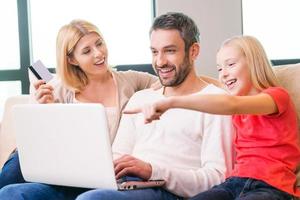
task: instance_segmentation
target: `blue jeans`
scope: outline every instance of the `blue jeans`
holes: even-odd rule
[[[179,200],[183,198],[178,197],[162,188],[149,188],[147,189],[139,189],[135,190],[121,191],[102,189],[97,189],[88,191],[80,195],[75,199],[77,200],[97,200],[95,199],[102,200]]]
[[[162,188],[158,187],[160,188],[155,188],[139,189],[135,190],[121,191],[105,189],[96,189],[88,191],[82,194],[75,199],[77,200],[92,200],[96,199],[103,200],[138,200],[142,199],[143,200],[179,200],[183,198],[178,197]],[[142,181],[142,179],[137,177],[133,177],[127,176],[122,178],[123,180],[121,181]]]
[[[50,185],[39,183],[22,183],[20,184],[13,184],[3,187],[0,191],[0,199],[3,200],[73,200],[80,194],[88,190],[89,189],[71,187]]]
[[[125,191],[120,191],[100,189],[90,190],[90,189],[70,187],[49,185],[40,183],[22,183],[20,184],[13,184],[3,187],[0,191],[0,199],[3,200],[66,200],[74,200],[79,194],[78,200],[89,199],[94,199],[109,200],[114,199],[123,200],[131,200],[137,199],[150,200],[157,200],[161,199],[172,200],[181,199],[161,188],[153,188],[137,190]]]
[[[13,152],[5,163],[0,174],[0,189],[5,186],[10,184],[19,183],[24,183],[25,181],[22,174],[20,167],[18,152],[16,151],[14,152]]]
[[[223,183],[219,185],[215,186],[209,190],[201,193],[190,199],[192,200],[291,200],[292,196],[271,186],[265,182],[249,178],[230,177]]]

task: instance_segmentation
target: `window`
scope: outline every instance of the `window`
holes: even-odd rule
[[[300,0],[277,0],[279,1],[267,0],[262,1],[260,0],[242,0],[243,12],[243,34],[248,35],[252,35],[256,37],[261,41],[265,48],[268,55],[271,60],[288,59],[300,59],[300,28],[299,24],[300,14],[299,10],[300,6]]]
[[[5,3],[5,7],[4,5],[0,6],[0,12],[1,32],[0,43],[2,47],[0,50],[1,59],[0,68],[1,70],[14,69],[19,69],[20,67],[19,43],[18,26],[17,1],[6,0]],[[0,4],[4,4],[3,0]],[[8,58],[6,59],[3,58]]]
[[[33,56],[34,60],[40,59],[44,62],[46,66],[55,67],[56,63],[55,54],[55,44],[56,38],[59,28],[74,19],[82,19],[87,20],[96,25],[100,30],[103,35],[108,47],[109,55],[109,62],[111,65],[130,64],[145,64],[151,62],[151,56],[149,48],[149,29],[152,21],[151,2],[150,0],[143,1],[139,0],[119,1],[121,0],[88,0],[84,1],[66,0],[62,1],[58,0],[47,1],[31,0],[31,16],[32,38]]]
[[[20,70],[20,50],[19,41],[18,20],[18,16],[17,1],[5,0],[7,1],[1,1],[0,5],[0,13],[1,33],[0,42],[1,46],[0,51],[1,58],[0,69],[0,89],[1,93],[0,98],[0,122],[1,120],[4,108],[4,103],[6,99],[10,96],[18,95],[21,94],[21,86],[20,81],[12,81],[19,79],[18,73]]]

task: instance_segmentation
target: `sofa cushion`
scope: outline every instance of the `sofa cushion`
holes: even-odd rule
[[[300,76],[300,63],[296,64],[286,65],[278,66],[274,67],[275,72],[282,86],[287,89],[295,105],[297,113],[298,118],[298,122],[300,122],[300,85],[297,80],[299,80]],[[298,123],[298,128],[300,133],[300,123]]]

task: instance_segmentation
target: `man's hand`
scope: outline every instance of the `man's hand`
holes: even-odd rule
[[[132,177],[132,175],[136,176],[145,180],[147,180],[151,177],[152,173],[152,168],[150,164],[136,158],[132,156],[128,155],[125,155],[114,161],[114,166],[116,177],[116,179],[119,179],[124,176],[131,175]]]
[[[144,105],[143,107],[139,107],[131,109],[127,109],[122,112],[125,114],[132,114],[143,113],[145,119],[145,123],[150,123],[154,120],[159,120],[161,115],[168,110],[171,106],[172,97],[170,97],[156,102],[152,104]]]

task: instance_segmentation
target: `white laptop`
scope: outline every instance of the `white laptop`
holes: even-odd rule
[[[22,173],[26,181],[68,186],[88,188],[100,188],[122,190],[140,189],[150,187],[160,187],[165,184],[165,180],[141,181],[125,181],[118,184],[115,178],[110,140],[105,111],[105,108],[100,104],[25,104],[21,105],[17,105],[13,108],[14,124],[17,145]]]
[[[111,147],[104,106],[98,104],[26,104],[24,105],[16,105],[13,109],[15,133],[21,168],[25,180],[31,182],[38,182],[50,184],[90,188],[98,188],[117,189],[112,159]]]

